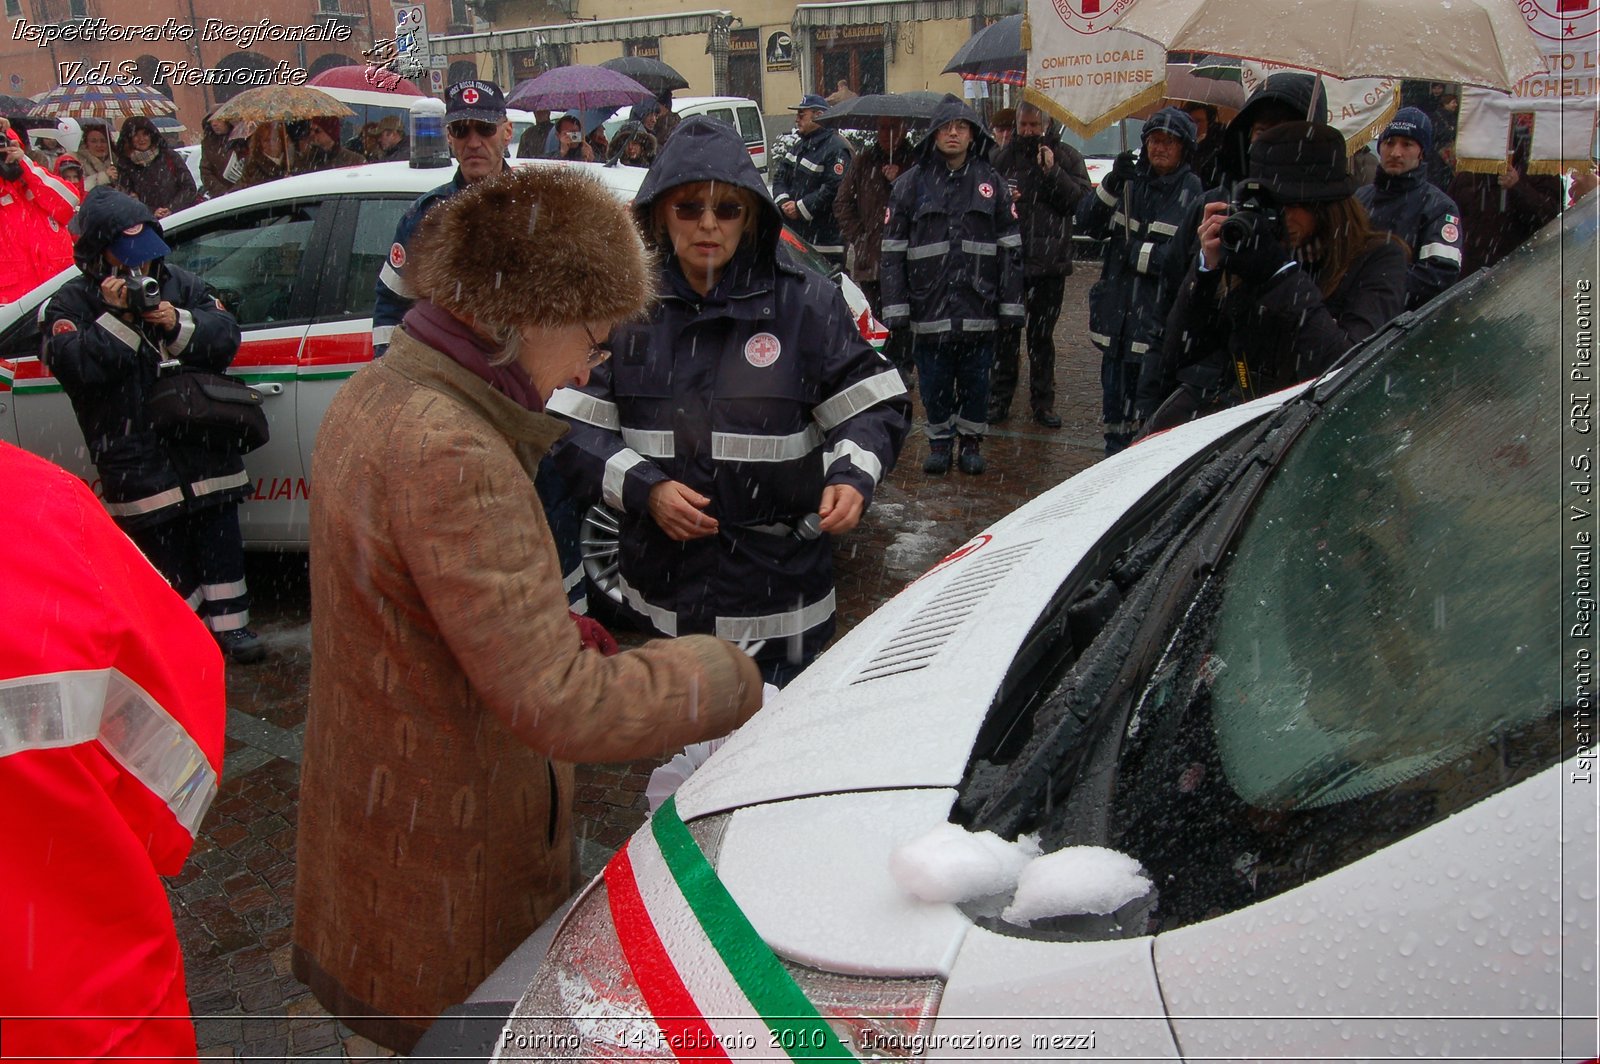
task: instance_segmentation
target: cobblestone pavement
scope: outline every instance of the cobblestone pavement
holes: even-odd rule
[[[273,650],[266,663],[229,670],[224,780],[189,861],[168,883],[203,1059],[272,1061],[326,1057],[357,1059],[390,1056],[327,1014],[289,972],[298,783],[310,664],[307,574],[305,555],[251,555],[249,575],[257,629]],[[989,471],[983,476],[926,477],[920,470],[928,446],[920,431],[914,432],[861,528],[842,541],[836,560],[840,632],[847,631],[939,559],[1027,500],[1099,458],[1099,357],[1084,337],[1087,289],[1098,272],[1092,263],[1070,278],[1057,337],[1057,411],[1065,421],[1061,430],[1045,430],[1027,416],[1026,367],[1010,422],[994,428],[984,446]],[[576,799],[582,871],[592,875],[645,818],[645,783],[657,760],[579,767]]]

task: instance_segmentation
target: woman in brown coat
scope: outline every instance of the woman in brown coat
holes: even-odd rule
[[[541,411],[554,388],[586,380],[613,325],[640,313],[651,295],[643,245],[623,207],[590,176],[563,168],[529,167],[471,187],[431,211],[410,250],[418,296],[387,351],[340,390],[325,418],[315,452],[311,522],[313,666],[300,800],[293,966],[324,1006],[378,1043],[408,1052],[439,1011],[460,1001],[573,891],[572,761],[619,761],[658,754],[732,730],[759,707],[761,682],[754,662],[730,644],[707,635],[660,641],[610,658],[584,647],[567,609],[558,557],[532,480],[537,462],[565,426]]]

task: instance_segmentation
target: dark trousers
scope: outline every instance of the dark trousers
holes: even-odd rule
[[[249,624],[249,604],[237,502],[183,509],[169,520],[125,531],[173,588],[188,601],[215,634],[245,627]]]
[[[1052,411],[1055,404],[1055,350],[1053,332],[1059,318],[1064,295],[1065,276],[1031,278],[1025,282],[1026,341],[1029,361],[1030,409],[1035,414]],[[1020,335],[1016,330],[1006,330],[1000,336],[991,381],[991,411],[1008,412],[1018,383]]]
[[[1111,455],[1125,449],[1134,437],[1138,427],[1134,413],[1141,363],[1137,358],[1126,358],[1121,354],[1119,350],[1102,353],[1101,379],[1103,396],[1102,418],[1104,423],[1105,453]]]
[[[931,440],[950,439],[957,435],[981,436],[986,432],[990,375],[994,358],[994,333],[949,333],[914,335],[913,346],[927,419],[926,434]]]
[[[915,367],[909,341],[909,331],[903,328],[891,330],[883,351],[884,356],[900,371],[909,388],[912,384],[913,372]],[[882,307],[880,281],[863,281],[858,283],[875,314],[881,313]]]

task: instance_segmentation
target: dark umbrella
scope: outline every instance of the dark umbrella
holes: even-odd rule
[[[554,68],[515,87],[507,100],[507,106],[530,110],[567,111],[626,106],[654,99],[656,94],[625,75],[603,67],[576,65]]]
[[[598,66],[614,71],[632,79],[659,96],[664,93],[688,88],[688,82],[681,74],[669,65],[657,59],[638,56],[624,56],[603,62]]]
[[[947,94],[924,90],[900,93],[864,95],[855,97],[832,107],[818,119],[819,124],[841,129],[876,130],[879,117],[901,118],[910,126],[925,126],[930,122],[934,112],[945,99]]]
[[[1021,37],[1023,14],[1014,14],[1001,19],[974,34],[955,54],[943,72],[974,76],[978,78],[1003,77],[1026,69],[1027,52],[1022,45]]]
[[[34,100],[0,94],[0,114],[9,117],[18,117],[27,116],[35,104]]]

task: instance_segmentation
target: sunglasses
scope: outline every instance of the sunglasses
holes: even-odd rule
[[[711,205],[696,201],[685,201],[673,204],[672,209],[678,220],[698,222],[706,211],[711,211],[718,222],[735,222],[743,216],[745,209],[743,204],[732,201]]]
[[[609,359],[612,354],[609,338],[605,341],[601,341],[595,338],[591,330],[586,323],[582,326],[591,344],[585,363],[585,369],[593,369]]]
[[[481,138],[489,138],[499,131],[500,125],[479,120],[460,119],[450,122],[446,127],[449,136],[458,140],[463,140],[475,133]]]

